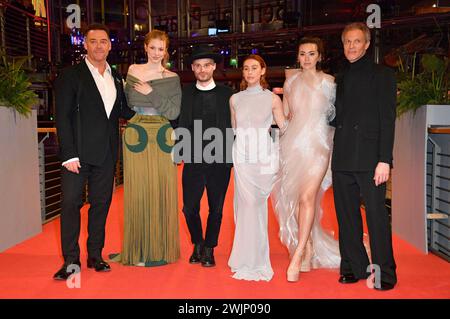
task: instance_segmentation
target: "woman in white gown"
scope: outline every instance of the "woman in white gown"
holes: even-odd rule
[[[273,275],[269,254],[268,227],[268,198],[270,194],[278,164],[278,153],[270,133],[270,128],[273,120],[282,128],[286,126],[281,99],[270,91],[264,77],[266,70],[266,64],[260,56],[250,55],[243,61],[243,80],[241,84],[241,92],[233,95],[230,100],[232,124],[236,137],[233,147],[234,181],[235,188],[234,202],[235,235],[231,253],[228,264],[234,274],[232,278],[257,281],[261,280],[270,281]]]
[[[285,114],[289,114],[289,127],[280,139],[280,168],[273,187],[272,200],[273,207],[280,226],[280,237],[283,244],[287,246],[290,254],[290,262],[287,272],[287,281],[298,281],[300,271],[309,271],[311,267],[335,268],[339,267],[340,259],[338,242],[329,234],[324,231],[320,223],[322,215],[321,202],[324,192],[331,184],[331,174],[329,166],[334,130],[328,123],[334,116],[335,111],[334,104],[336,87],[333,77],[319,70],[318,65],[323,56],[323,45],[321,40],[317,38],[304,38],[300,41],[298,59],[301,66],[300,70],[291,75],[285,82],[283,92],[283,105]]]

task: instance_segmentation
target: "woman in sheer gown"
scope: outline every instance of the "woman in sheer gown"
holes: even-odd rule
[[[280,98],[267,89],[267,84],[264,79],[266,64],[260,56],[251,55],[244,60],[243,67],[243,80],[241,84],[242,91],[232,96],[230,102],[233,129],[235,130],[236,137],[233,147],[234,181],[235,185],[234,204],[235,235],[231,254],[228,263],[233,273],[233,278],[257,281],[261,280],[270,281],[273,275],[269,254],[268,227],[268,198],[270,194],[278,164],[278,156],[275,144],[270,135],[270,127],[274,120],[282,128],[285,124],[285,118]]]
[[[272,204],[281,229],[279,233],[282,243],[288,247],[290,255],[290,262],[287,272],[287,281],[298,281],[300,271],[308,272],[311,267],[335,268],[339,267],[340,259],[338,242],[322,228],[320,223],[322,215],[321,202],[324,192],[331,184],[331,174],[329,166],[334,130],[328,123],[334,116],[335,85],[334,78],[318,69],[318,62],[323,58],[323,44],[319,38],[304,38],[300,41],[298,58],[301,68],[286,79],[283,92],[283,105],[285,114],[289,114],[289,126],[284,134],[280,139],[280,169],[276,177],[272,194]]]

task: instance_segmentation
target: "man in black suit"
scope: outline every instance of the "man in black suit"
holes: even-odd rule
[[[393,254],[391,229],[389,216],[385,207],[386,182],[389,178],[392,156],[396,110],[396,80],[393,72],[388,68],[374,63],[366,53],[370,43],[370,31],[364,23],[353,23],[345,27],[342,36],[345,56],[349,62],[345,70],[337,77],[336,108],[336,117],[331,125],[336,126],[332,159],[333,187],[339,229],[339,238],[341,262],[339,283],[353,283],[368,276],[369,259],[363,243],[363,229],[360,208],[360,195],[364,201],[370,240],[371,254],[376,280],[379,273],[381,282],[375,281],[374,289],[383,290],[392,289],[396,283],[396,266]]]
[[[230,150],[233,140],[229,102],[232,92],[230,87],[214,83],[213,74],[217,63],[221,61],[221,55],[211,52],[208,48],[200,46],[194,49],[190,62],[197,82],[183,87],[180,117],[178,123],[178,132],[182,128],[189,132],[190,140],[182,143],[190,142],[190,151],[182,148],[184,164],[182,176],[183,196],[183,210],[194,248],[189,260],[193,264],[200,264],[205,267],[215,266],[214,249],[217,245],[222,218],[222,214],[225,197],[229,183],[232,163]],[[210,159],[205,153],[205,148],[216,141],[205,141],[201,138],[208,129],[218,129],[222,138],[217,142],[221,145],[215,149]],[[205,236],[203,236],[202,225],[200,217],[200,203],[205,187],[208,195],[209,212]]]
[[[112,197],[115,164],[118,158],[119,132],[119,117],[130,119],[136,113],[128,108],[124,94],[121,76],[110,67],[106,60],[111,47],[108,30],[105,26],[96,24],[88,27],[85,33],[85,41],[84,46],[87,52],[85,60],[79,64],[68,68],[59,76],[55,84],[56,106],[56,121],[62,165],[61,179],[62,195],[61,220],[61,241],[64,264],[54,276],[55,280],[66,280],[70,275],[74,265],[80,266],[80,249],[78,244],[80,229],[80,209],[83,205],[82,194],[84,186],[88,184],[89,213],[87,249],[88,253],[87,266],[99,272],[110,271],[110,266],[102,259],[102,250],[104,246],[106,220]]]

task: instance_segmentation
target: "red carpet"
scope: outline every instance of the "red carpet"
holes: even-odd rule
[[[87,207],[83,207],[82,229],[80,241],[82,253],[81,289],[68,289],[65,282],[56,282],[51,278],[61,264],[59,237],[59,219],[44,225],[43,233],[0,254],[0,298],[182,298],[287,298],[362,298],[366,299],[391,298],[450,298],[450,264],[434,255],[424,255],[399,238],[394,236],[394,251],[398,268],[398,285],[393,291],[381,292],[369,289],[364,281],[349,285],[338,284],[338,270],[316,270],[302,275],[299,283],[288,283],[285,279],[285,273],[288,262],[288,253],[277,238],[277,223],[271,211],[269,213],[269,226],[272,264],[275,274],[271,282],[249,282],[232,279],[227,260],[231,249],[233,234],[233,185],[231,181],[224,210],[223,222],[218,245],[215,251],[217,267],[213,268],[204,268],[199,265],[190,265],[187,261],[192,250],[185,221],[180,208],[180,225],[181,257],[179,261],[173,264],[154,268],[128,267],[112,263],[112,273],[98,273],[86,268],[85,260],[86,252],[85,248],[87,219]],[[120,251],[123,224],[122,213],[123,190],[119,187],[115,193],[107,224],[107,234],[104,258],[110,253]],[[336,228],[331,191],[328,191],[324,201],[325,215],[323,223],[328,228]],[[205,196],[202,203],[202,216],[207,216],[207,204]],[[181,209],[181,186],[179,192]]]

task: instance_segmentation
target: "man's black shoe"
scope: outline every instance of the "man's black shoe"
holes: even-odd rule
[[[343,284],[346,284],[355,283],[359,281],[358,277],[357,279],[353,274],[345,274],[340,276],[338,281]]]
[[[81,264],[78,260],[74,262],[68,262],[64,263],[62,267],[58,270],[58,272],[54,274],[53,279],[56,280],[66,280],[73,274],[81,271]]]
[[[196,244],[195,243],[193,252],[189,259],[189,263],[193,264],[197,264],[201,262],[202,255],[203,251],[203,244]]]
[[[214,249],[209,247],[204,247],[203,253],[201,261],[203,267],[211,267],[215,266],[214,251]]]
[[[109,272],[111,269],[109,264],[102,259],[100,258],[88,258],[87,263],[87,267],[90,268],[94,268],[96,272]]]
[[[393,284],[381,281],[377,288],[377,286],[378,285],[374,284],[374,288],[375,290],[384,291],[390,290],[394,288],[395,284]]]

